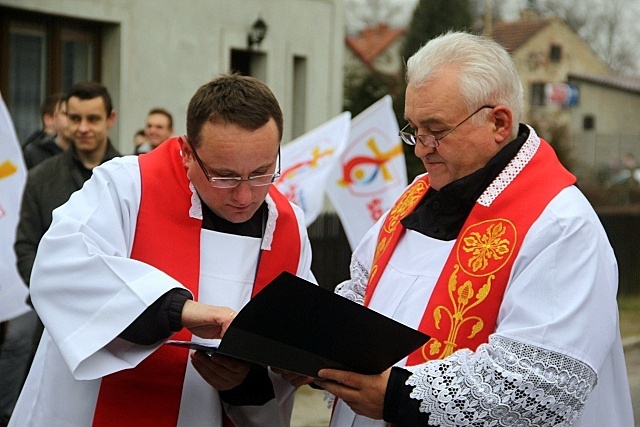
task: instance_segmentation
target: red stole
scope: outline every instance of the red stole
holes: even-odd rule
[[[445,358],[460,348],[476,349],[480,344],[488,342],[488,337],[495,329],[499,310],[513,265],[527,232],[551,200],[563,189],[575,183],[575,178],[559,162],[552,148],[544,141],[540,139],[540,146],[531,160],[493,201],[488,207],[476,203],[462,229],[437,281],[418,329],[432,337],[426,344],[409,356],[407,365],[415,365],[430,360]],[[391,210],[380,231],[365,297],[365,306],[369,303],[381,276],[404,230],[400,220],[413,211],[429,188],[428,175],[418,180],[407,189]]]
[[[182,160],[178,138],[172,138],[148,154],[139,156],[142,184],[142,195],[131,257],[154,266],[171,276],[190,290],[197,302],[200,270],[200,244],[201,220],[189,217],[192,193]],[[93,426],[177,426],[182,389],[189,351],[178,347],[162,346],[134,368],[108,375],[102,379],[93,422]],[[256,294],[281,272],[286,271],[296,275],[301,249],[297,220],[289,201],[272,185],[269,193],[276,205],[278,214],[271,250],[262,250],[252,294]],[[185,328],[173,335],[171,339],[190,340],[193,335]]]

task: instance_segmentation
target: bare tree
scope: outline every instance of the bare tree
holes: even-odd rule
[[[634,20],[640,19],[637,0],[543,0],[538,7],[542,13],[555,15],[560,17],[593,48],[596,53],[613,69],[621,73],[638,74],[638,65],[640,58],[634,42],[639,34]]]

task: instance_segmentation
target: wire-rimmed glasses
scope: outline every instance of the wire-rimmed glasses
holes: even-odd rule
[[[189,142],[190,146],[195,158],[210,184],[215,188],[233,188],[238,186],[241,182],[246,181],[252,186],[255,187],[271,185],[281,174],[280,147],[278,147],[278,164],[276,173],[251,176],[247,178],[237,177],[212,177],[206,168],[203,162],[198,155],[193,145]]]
[[[468,116],[452,128],[443,134],[436,137],[435,135],[429,134],[416,135],[410,132],[405,131],[410,124],[405,125],[398,134],[405,143],[414,147],[418,141],[425,147],[436,148],[441,140],[450,134],[460,126],[480,111],[486,108],[495,108],[495,106],[487,105],[483,105]]]

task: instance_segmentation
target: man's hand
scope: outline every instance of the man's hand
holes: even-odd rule
[[[221,338],[224,334],[235,316],[236,312],[230,308],[226,307],[214,306],[187,300],[183,307],[181,318],[182,324],[193,334],[199,337],[207,339],[212,339]]]
[[[286,380],[290,382],[295,388],[299,387],[303,385],[309,384],[315,380],[311,377],[301,375],[284,370],[276,368],[271,367],[271,370],[275,373],[281,376]]]
[[[368,417],[374,419],[382,419],[385,393],[390,373],[390,368],[378,375],[363,375],[351,372],[329,369],[321,369],[318,374],[323,380],[315,380],[314,382],[345,402],[356,414]]]
[[[203,378],[208,383],[217,390],[224,391],[235,388],[243,382],[249,372],[251,363],[232,358],[216,354],[209,356],[205,353],[201,351],[197,351],[192,354],[191,359],[193,365],[196,370]]]

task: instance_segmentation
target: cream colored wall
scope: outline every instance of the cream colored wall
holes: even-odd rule
[[[198,87],[219,73],[228,72],[231,48],[246,49],[249,27],[259,16],[268,24],[268,32],[258,51],[266,55],[264,78],[280,102],[285,116],[284,143],[290,139],[291,127],[286,125],[293,109],[293,56],[305,56],[307,61],[306,116],[305,128],[310,130],[340,113],[342,104],[344,13],[342,0],[130,0],[0,0],[0,5],[44,13],[105,22],[108,26],[103,42],[102,79],[112,95],[119,116],[111,135],[123,153],[131,153],[133,133],[144,124],[147,111],[154,107],[165,107],[174,115],[174,129],[177,135],[185,132],[187,102]]]
[[[640,94],[582,81],[574,81],[580,87],[580,104],[568,110],[571,129],[575,130],[571,139],[571,145],[574,157],[584,165],[595,167],[613,162],[622,157],[627,152],[633,153],[636,158],[640,160],[640,121],[637,116],[640,109]],[[583,132],[583,118],[588,115],[595,117],[595,130]]]
[[[604,75],[611,74],[611,70],[579,36],[560,20],[555,20],[540,31],[516,51],[513,55],[514,60],[523,84],[525,95],[525,121],[531,121],[530,106],[531,83],[546,82],[562,83],[566,82],[568,73],[584,73],[594,75]],[[553,63],[549,59],[550,47],[555,44],[561,46],[562,50],[561,61]]]

